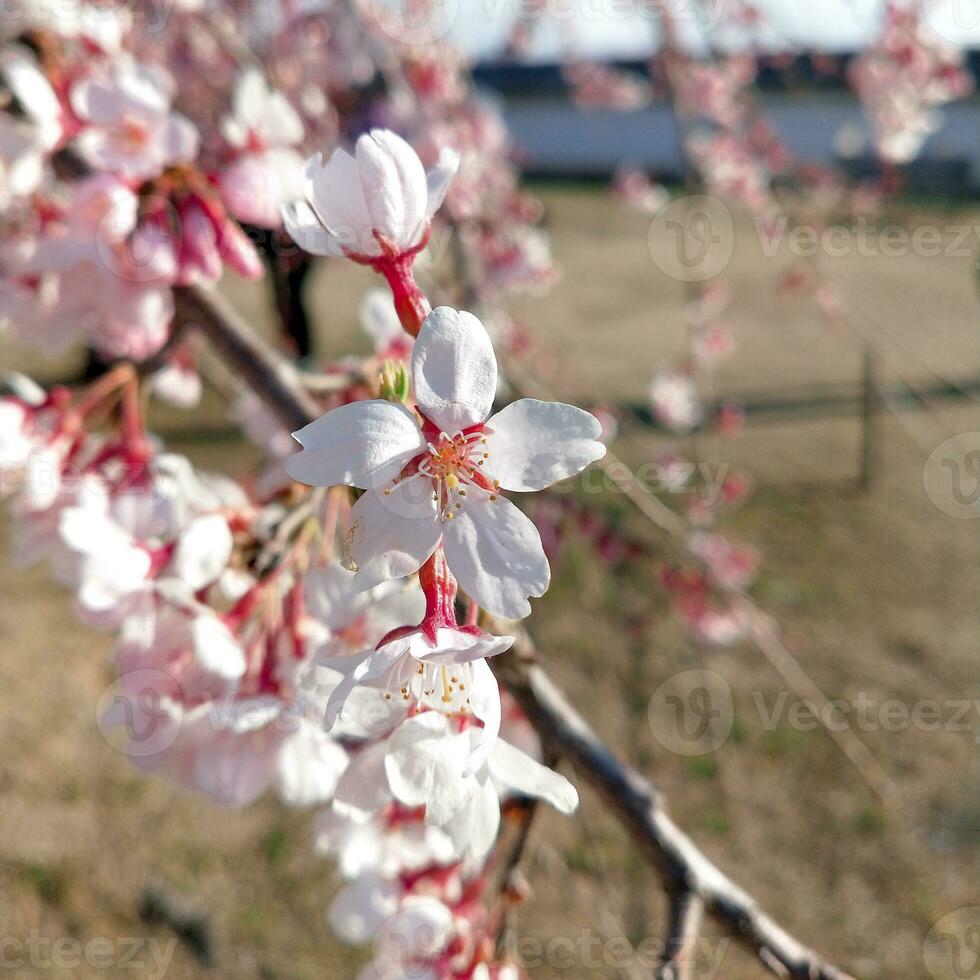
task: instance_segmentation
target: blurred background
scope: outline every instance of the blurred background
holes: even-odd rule
[[[980,99],[972,94],[945,108],[920,149],[887,188],[867,116],[849,81],[850,65],[881,31],[882,4],[873,0],[768,0],[740,26],[712,24],[710,4],[679,22],[684,48],[699,56],[750,55],[759,68],[748,85],[759,113],[795,160],[843,174],[842,186],[876,199],[863,210],[817,181],[785,188],[784,221],[701,184],[694,205],[684,123],[648,62],[655,48],[647,18],[595,4],[537,19],[518,52],[512,51],[516,11],[460,0],[448,37],[474,58],[473,83],[503,115],[561,276],[544,295],[515,297],[508,312],[533,337],[533,373],[556,398],[607,408],[616,421],[615,452],[636,469],[682,455],[710,488],[737,474],[752,486],[743,504],[724,516],[723,531],[760,557],[747,594],[776,623],[789,654],[837,712],[815,720],[809,686],[794,687],[748,637],[708,643],[673,614],[664,576],[674,560],[654,527],[610,488],[587,512],[565,494],[559,518],[567,542],[552,556],[556,577],[548,599],[535,606],[534,631],[550,670],[611,746],[657,782],[673,816],[705,850],[799,937],[865,979],[980,977],[980,946],[969,946],[980,866],[980,710],[977,658],[980,343],[977,280]],[[43,571],[3,560],[0,577],[0,935],[103,937],[116,946],[135,936],[132,967],[17,968],[11,976],[348,978],[362,960],[330,937],[323,915],[337,884],[329,863],[311,859],[311,819],[268,798],[242,812],[222,811],[158,778],[143,778],[99,731],[96,706],[112,682],[111,640],[78,626],[67,595]],[[587,790],[575,820],[542,811],[527,865],[534,897],[521,912],[520,931],[545,943],[557,936],[626,937],[634,949],[664,920],[663,893],[624,832]],[[679,428],[651,395],[651,375],[675,372],[690,348],[692,305],[711,301],[710,285],[724,283],[723,326],[736,342],[726,360],[699,377],[704,419]],[[356,312],[373,276],[349,262],[315,266],[306,287],[314,364],[371,349]],[[194,414],[155,405],[150,424],[171,446],[207,468],[244,475],[259,456],[230,423],[222,395],[210,384]],[[729,939],[708,929],[699,948],[697,977],[744,978],[768,975]],[[528,948],[533,977],[649,977],[635,963],[538,956]],[[226,277],[221,290],[272,342],[281,343],[269,287]],[[45,382],[75,377],[85,368],[84,350],[51,361],[3,339],[0,360]],[[927,18],[950,45],[980,45],[980,5],[935,3]],[[584,63],[615,69],[617,86],[640,85],[642,97],[591,105]],[[956,969],[926,955],[927,937],[942,922],[965,937]],[[690,698],[690,671],[709,672],[709,712]],[[688,513],[697,494],[676,485],[667,505]],[[856,765],[845,754],[851,738],[863,744],[874,766]],[[709,263],[705,277],[684,261],[690,253]],[[964,67],[972,78],[980,61],[968,50]],[[433,278],[451,257],[433,255]],[[674,698],[678,711],[651,715]]]

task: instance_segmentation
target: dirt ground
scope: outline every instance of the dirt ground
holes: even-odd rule
[[[814,727],[768,661],[748,643],[721,650],[695,645],[667,615],[655,580],[666,554],[656,533],[615,498],[605,505],[648,550],[627,574],[605,574],[574,544],[530,622],[551,670],[605,738],[657,782],[675,818],[711,856],[797,935],[866,980],[977,977],[980,961],[945,966],[923,943],[935,924],[953,934],[968,920],[956,911],[980,904],[980,769],[978,759],[977,599],[980,594],[976,522],[951,518],[923,489],[925,459],[950,436],[980,430],[976,401],[962,400],[881,417],[872,486],[862,491],[855,482],[861,432],[856,418],[751,422],[735,441],[681,445],[699,461],[751,473],[757,492],[726,526],[765,556],[753,596],[780,624],[788,647],[823,693],[852,707],[848,729],[868,747],[893,787],[883,803],[823,729]],[[0,976],[353,979],[360,958],[334,943],[322,915],[336,884],[329,865],[311,858],[309,814],[285,811],[270,798],[242,812],[226,812],[135,772],[98,731],[95,704],[111,682],[110,639],[77,626],[67,597],[41,569],[20,569],[3,559],[0,582]],[[752,230],[740,226],[730,273],[740,350],[718,377],[719,392],[751,394],[857,379],[865,340],[874,343],[886,380],[924,383],[977,376],[977,307],[969,257],[851,256],[828,264],[861,315],[861,335],[829,331],[799,298],[774,297],[771,284],[786,257],[764,258]],[[652,368],[681,349],[683,286],[656,268],[646,247],[647,221],[594,192],[554,190],[543,193],[564,280],[547,298],[514,304],[534,335],[550,388],[570,399],[641,399]],[[639,978],[662,930],[664,906],[656,877],[587,789],[580,814],[570,820],[542,811],[528,871],[535,895],[519,917],[526,940],[517,948],[537,978]],[[688,756],[647,714],[653,692],[674,691],[677,675],[697,668],[718,674],[733,706],[713,752]],[[327,356],[366,346],[353,314],[366,273],[330,267],[312,285],[320,348]],[[243,472],[255,454],[227,436],[216,396],[191,418],[162,413],[157,428],[208,468]],[[696,976],[740,979],[768,975],[726,936],[708,929],[701,943]],[[162,895],[188,927],[175,944],[173,927],[140,918],[148,892]],[[648,460],[669,441],[630,430],[616,449],[635,464]],[[268,303],[258,290],[235,287],[231,298],[254,319],[268,324]],[[904,220],[947,227],[971,224],[972,215],[919,211]],[[8,350],[10,364],[35,366],[23,351]]]

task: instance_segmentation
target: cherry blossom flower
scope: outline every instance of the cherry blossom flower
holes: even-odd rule
[[[489,418],[496,389],[497,365],[490,339],[481,323],[471,315],[440,306],[425,320],[412,353],[412,373],[419,413],[383,400],[359,402],[336,409],[293,435],[304,449],[286,462],[292,478],[314,485],[350,484],[366,491],[352,509],[348,548],[359,587],[365,590],[389,579],[415,573],[442,541],[451,570],[462,588],[487,611],[512,619],[530,614],[529,596],[541,596],[549,584],[550,570],[534,525],[499,491],[536,491],[577,473],[605,454],[599,422],[589,413],[569,405],[521,398]]]
[[[339,871],[345,879],[350,880],[372,873],[389,880],[400,872],[419,871],[434,865],[448,865],[456,860],[455,849],[449,836],[439,828],[427,826],[417,812],[393,806],[365,820],[359,820],[331,808],[317,815],[314,827],[316,852],[322,855],[335,857]]]
[[[466,634],[460,630],[440,629],[434,642],[421,629],[382,643],[378,648],[349,659],[349,664],[333,660],[332,665],[346,676],[333,693],[327,705],[326,724],[329,729],[340,719],[353,691],[372,687],[376,697],[393,703],[394,709],[407,713],[410,706],[419,706],[451,715],[473,715],[485,725],[480,751],[486,751],[499,730],[501,709],[497,683],[485,660],[509,649],[514,637],[495,637],[478,632]],[[362,699],[358,707],[366,713],[372,710]]]
[[[61,106],[54,91],[27,47],[13,44],[0,52],[0,76],[20,112],[16,115],[8,111],[0,112],[0,206],[8,207],[14,199],[24,197],[36,191],[43,179],[46,154],[56,147],[63,135]]]
[[[651,381],[648,391],[649,398],[654,415],[663,425],[676,432],[686,432],[695,428],[701,422],[703,415],[702,407],[695,383],[689,376],[671,370],[661,370],[656,373]]]
[[[345,750],[309,720],[295,714],[285,702],[272,696],[236,701],[206,701],[187,707],[181,701],[158,693],[152,707],[157,732],[151,752],[144,752],[138,744],[130,752],[131,759],[143,772],[163,774],[184,787],[200,792],[221,805],[241,807],[252,803],[271,787],[275,787],[281,799],[292,806],[308,806],[329,801],[348,760]],[[107,728],[127,723],[122,710],[115,704],[101,722]],[[146,700],[147,688],[129,693],[130,702],[142,695]],[[144,684],[145,672],[137,670],[130,674]],[[124,710],[128,700],[124,698],[116,702]]]
[[[302,196],[303,157],[293,148],[303,140],[304,127],[300,117],[284,94],[272,88],[259,70],[249,67],[238,77],[232,98],[231,113],[220,122],[222,135],[235,152],[234,160],[219,175],[219,185],[223,199],[230,212],[238,219],[260,227],[275,228],[281,223],[280,211],[283,205]]]
[[[284,224],[292,237],[305,251],[327,255],[344,254],[367,258],[380,257],[388,250],[395,255],[411,252],[425,243],[431,218],[441,204],[458,165],[458,154],[448,149],[443,152],[436,167],[427,175],[419,158],[406,141],[391,131],[376,129],[358,138],[354,156],[339,148],[325,164],[320,153],[308,160],[305,175],[305,199],[283,209]]]
[[[714,578],[722,587],[743,592],[753,582],[759,562],[759,555],[751,548],[734,545],[721,535],[701,531],[697,531],[691,535],[689,542],[690,550],[705,562]]]
[[[615,173],[613,183],[613,192],[625,202],[643,212],[654,215],[663,209],[670,201],[669,191],[661,184],[652,182],[646,171],[632,167],[621,167]]]
[[[91,166],[131,179],[145,179],[158,176],[167,166],[192,160],[197,153],[199,137],[196,129],[187,118],[171,111],[172,81],[163,70],[120,57],[108,63],[102,72],[78,82],[71,90],[71,107],[80,119],[90,124],[76,137],[76,145],[80,153]]]
[[[487,853],[496,837],[500,817],[498,793],[517,792],[543,799],[564,814],[572,813],[578,805],[578,794],[568,781],[502,740],[496,739],[488,754],[478,756],[482,762],[475,770],[471,764],[481,737],[479,730],[471,727],[456,732],[454,722],[438,712],[424,712],[408,719],[394,731],[386,747],[384,767],[391,793],[405,806],[426,806],[425,821],[447,831],[461,854],[470,853],[478,857]]]

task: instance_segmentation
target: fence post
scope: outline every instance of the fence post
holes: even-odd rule
[[[867,491],[873,482],[877,461],[878,421],[880,402],[877,374],[877,354],[873,347],[869,344],[864,347],[863,358],[861,406],[860,407],[862,431],[858,484],[861,491]]]

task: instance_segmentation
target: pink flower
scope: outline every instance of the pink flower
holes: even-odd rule
[[[367,490],[352,509],[349,550],[361,589],[416,572],[442,541],[451,570],[464,590],[482,607],[504,617],[522,618],[531,612],[527,597],[543,595],[551,573],[537,531],[526,516],[500,494],[501,490],[536,491],[577,473],[605,454],[599,423],[591,414],[569,405],[522,398],[488,418],[496,392],[497,365],[490,339],[479,320],[469,314],[441,306],[426,318],[414,347],[411,366],[418,414],[398,404],[379,400],[356,402],[330,412],[293,435],[305,448],[286,462],[291,477],[312,485],[350,484]]]
[[[303,122],[284,94],[269,86],[263,75],[256,69],[248,68],[238,78],[232,99],[232,112],[221,121],[221,131],[226,141],[236,152],[236,158],[217,177],[224,203],[232,214],[241,221],[261,227],[274,228],[281,224],[281,206],[302,196],[303,158],[293,147],[302,141],[304,134]]]
[[[199,139],[196,127],[182,115],[171,112],[172,80],[161,70],[120,57],[110,63],[97,75],[77,83],[70,91],[72,109],[81,120],[90,124],[76,137],[77,150],[92,167],[111,172],[128,179],[148,179],[158,176],[167,166],[192,160],[197,153]]]

